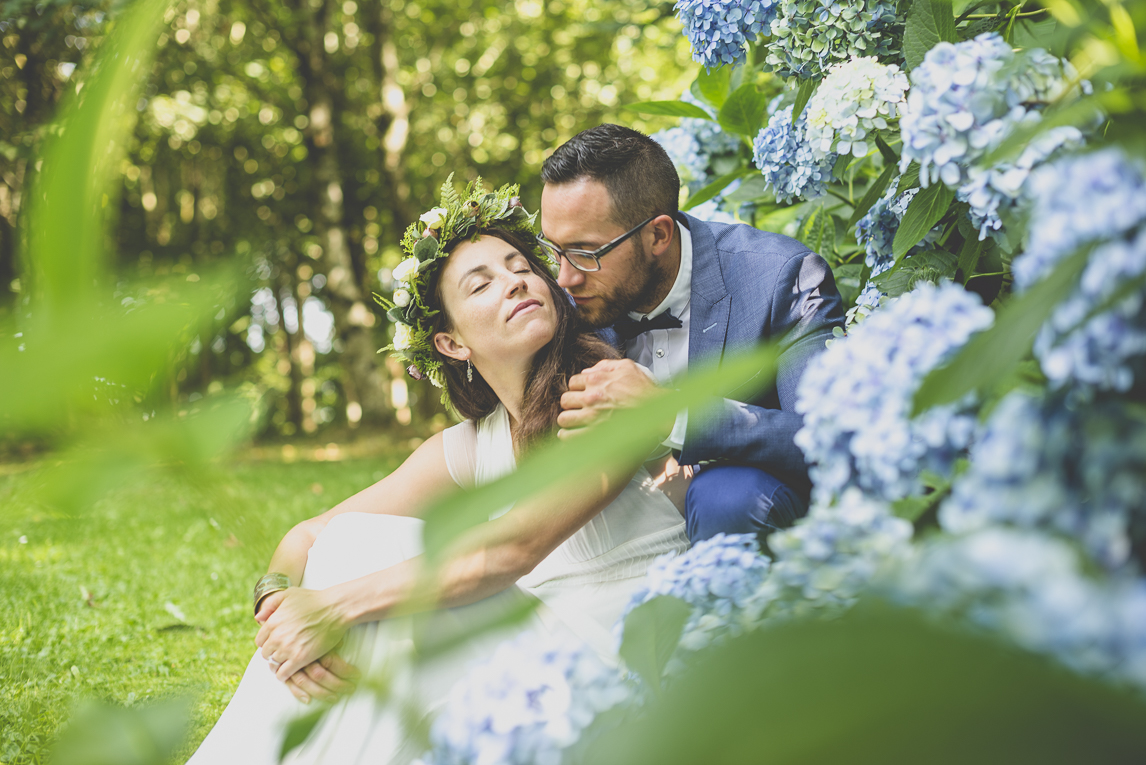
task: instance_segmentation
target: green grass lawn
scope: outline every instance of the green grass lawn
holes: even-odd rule
[[[81,514],[69,516],[38,506],[30,499],[43,475],[34,467],[0,465],[0,763],[45,763],[53,737],[80,699],[97,699],[128,706],[187,692],[196,700],[185,757],[197,746],[227,704],[254,649],[255,624],[251,616],[250,592],[281,536],[295,523],[318,513],[382,477],[399,463],[402,455],[394,452],[378,457],[335,462],[240,461],[218,467],[216,479],[207,483],[158,474],[118,489]]]

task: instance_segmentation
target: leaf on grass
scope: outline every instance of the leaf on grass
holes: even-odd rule
[[[960,350],[950,363],[929,373],[914,396],[912,417],[934,406],[958,401],[971,391],[992,389],[1014,369],[1030,351],[1035,335],[1054,309],[1075,287],[1089,256],[1090,248],[1085,247],[1059,263],[1053,271],[1024,294],[1014,298],[998,312],[994,325],[987,330],[977,334]]]
[[[683,629],[691,614],[691,607],[680,599],[669,595],[661,595],[637,607],[625,617],[623,639],[619,653],[628,666],[639,674],[649,686],[659,692],[664,668],[679,642]]]
[[[662,116],[697,118],[711,120],[711,115],[697,105],[680,101],[649,101],[624,105],[622,108],[643,114]]]
[[[870,186],[854,209],[852,215],[847,224],[849,228],[857,223],[883,195],[892,177],[897,169],[894,164],[888,163],[881,174]]]
[[[748,172],[755,172],[754,168],[739,169],[718,178],[689,197],[685,205],[681,207],[681,211],[687,211],[714,198],[736,179],[742,177]]]
[[[955,195],[954,190],[948,189],[943,183],[936,183],[919,192],[911,201],[905,213],[893,242],[893,254],[898,259],[902,257],[924,238],[927,234],[942,218],[947,211]]]
[[[733,91],[721,107],[718,114],[718,122],[725,131],[742,136],[750,140],[757,134],[762,126],[768,99],[766,95],[758,91],[753,83],[747,83]]]
[[[908,70],[914,69],[922,62],[927,52],[940,42],[955,42],[959,40],[956,30],[954,14],[951,0],[913,0],[908,14],[903,41],[903,49]]]
[[[801,81],[793,107],[792,116],[792,123],[795,124],[798,120],[818,85],[818,80],[810,78]]]

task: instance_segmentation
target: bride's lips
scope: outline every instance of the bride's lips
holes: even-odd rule
[[[517,304],[513,309],[506,321],[511,320],[520,312],[534,306],[540,307],[541,303],[535,299],[526,299]]]

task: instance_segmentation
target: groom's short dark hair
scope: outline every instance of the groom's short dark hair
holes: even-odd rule
[[[581,132],[555,150],[542,166],[541,176],[544,183],[559,185],[588,177],[602,183],[608,191],[612,202],[612,216],[619,225],[630,227],[655,214],[675,215],[678,210],[680,181],[674,165],[661,145],[643,133],[616,124],[604,124]]]

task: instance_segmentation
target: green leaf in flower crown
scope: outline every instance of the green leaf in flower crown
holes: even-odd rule
[[[797,92],[796,99],[793,106],[792,119],[793,124],[798,120],[814,92],[818,84],[818,80],[809,78],[801,81]]]
[[[742,177],[748,173],[756,171],[753,167],[748,169],[739,169],[720,177],[690,196],[685,204],[681,207],[681,211],[687,211],[714,198],[737,178]]]
[[[638,673],[653,690],[659,694],[663,672],[677,645],[692,610],[687,603],[671,595],[660,595],[632,610],[625,618],[623,639],[618,653],[629,668]]]
[[[1011,373],[1029,352],[1037,332],[1056,307],[1076,285],[1090,254],[1090,248],[1086,247],[1060,262],[1051,273],[1020,296],[1014,298],[999,310],[995,323],[991,328],[974,336],[947,365],[932,371],[923,381],[914,398],[913,417],[934,406],[955,402],[974,390],[990,390]]]
[[[903,48],[908,70],[914,69],[923,61],[925,54],[939,42],[958,42],[958,37],[951,0],[913,0],[908,15],[903,41]]]
[[[437,239],[433,236],[425,236],[415,245],[413,253],[416,258],[421,262],[425,262],[434,258],[437,254],[439,245]]]
[[[898,259],[902,257],[924,238],[931,229],[944,216],[955,196],[954,190],[948,189],[942,182],[937,182],[919,192],[911,201],[905,213],[893,242],[893,254]]]
[[[720,109],[717,121],[726,132],[742,136],[750,140],[758,133],[762,126],[767,107],[768,97],[757,90],[754,84],[750,82],[741,86],[731,93]]]
[[[624,109],[648,115],[698,118],[712,120],[711,115],[697,105],[680,101],[649,101],[623,105]]]
[[[727,66],[722,66],[711,70],[701,67],[695,82],[697,90],[702,100],[709,104],[715,109],[719,109],[726,100],[729,94],[733,67]]]
[[[870,186],[854,209],[852,215],[847,224],[849,228],[857,223],[883,195],[892,177],[897,170],[895,164],[888,164],[880,175]]]
[[[395,306],[387,311],[386,315],[391,323],[397,323],[399,322],[406,323],[407,321],[406,315],[407,309]]]

